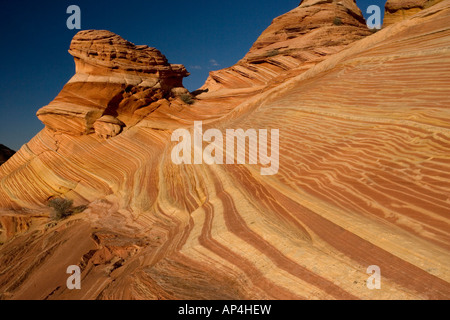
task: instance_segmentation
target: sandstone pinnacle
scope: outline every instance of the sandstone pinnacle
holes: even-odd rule
[[[169,63],[164,55],[158,49],[142,45],[137,46],[110,31],[102,30],[85,30],[77,33],[72,40],[69,51],[75,61],[76,73],[52,102],[38,111],[37,116],[51,130],[78,135],[90,134],[101,127],[102,132],[97,134],[102,137],[113,137],[121,131],[116,127],[118,122],[125,126],[133,121],[133,115],[136,110],[147,107],[153,102],[170,96],[176,88],[183,88],[182,80],[189,74],[183,65]],[[101,125],[94,126],[95,122],[105,115],[109,116],[109,125]],[[107,128],[113,131],[107,133]]]

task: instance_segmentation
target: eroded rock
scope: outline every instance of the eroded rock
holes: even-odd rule
[[[189,74],[183,65],[169,63],[164,55],[158,50],[145,45],[137,46],[132,43],[109,31],[101,30],[81,31],[75,35],[71,43],[69,52],[75,59],[76,73],[52,102],[38,111],[37,116],[50,130],[76,135],[90,134],[94,132],[94,123],[104,114],[112,115],[124,123],[133,122],[133,115],[135,111],[171,94],[172,88],[183,88],[182,79]],[[100,121],[97,127],[102,136],[106,132],[113,134],[120,131],[115,123],[107,123]]]
[[[95,133],[100,137],[106,139],[113,137],[117,135],[121,132],[124,125],[124,123],[118,119],[110,115],[105,115],[95,121],[94,126]]]

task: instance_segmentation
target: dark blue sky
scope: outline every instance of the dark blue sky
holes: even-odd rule
[[[0,112],[1,116],[0,135],[0,143],[17,150],[44,127],[35,115],[36,111],[54,98],[74,73],[73,59],[67,52],[71,39],[78,30],[69,30],[66,26],[66,21],[69,16],[66,12],[68,6],[74,4],[81,8],[81,29],[104,29],[109,30],[136,44],[146,44],[159,49],[168,59],[170,63],[182,63],[192,75],[184,80],[184,85],[190,90],[195,90],[204,83],[210,70],[215,70],[230,66],[243,57],[260,34],[271,23],[272,19],[294,8],[299,4],[300,0],[245,0],[207,1],[165,0],[87,1],[83,0],[25,1],[9,1],[1,0],[0,5]],[[379,5],[383,12],[385,0],[356,0],[364,15],[368,5],[373,4]]]

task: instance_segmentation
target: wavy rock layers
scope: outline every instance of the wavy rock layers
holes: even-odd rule
[[[207,88],[211,91],[227,89],[260,88],[281,75],[284,82],[287,78],[289,71],[296,70],[291,75],[298,75],[324,59],[330,55],[340,51],[349,44],[370,34],[360,10],[353,0],[305,0],[295,9],[273,20],[272,24],[264,31],[254,44],[247,55],[235,65],[229,68],[211,72],[203,88]]]
[[[165,56],[157,49],[146,46],[137,46],[108,31],[87,30],[79,32],[72,40],[69,52],[75,58],[76,73],[59,94],[49,105],[42,108],[36,113],[39,119],[49,128],[55,131],[73,134],[86,134],[93,133],[96,127],[101,128],[98,134],[103,137],[109,137],[117,135],[123,127],[135,124],[136,119],[142,119],[142,114],[153,112],[156,106],[151,103],[170,96],[174,88],[183,88],[182,79],[188,75],[185,66],[169,64]],[[95,122],[106,115],[108,120],[103,119],[96,126]]]
[[[230,109],[214,100],[200,100],[191,107],[177,108],[163,105],[120,134],[106,140],[93,134],[77,136],[45,129],[0,168],[0,201],[3,244],[0,248],[0,294],[3,299],[262,299],[448,299],[450,295],[450,197],[450,98],[448,94],[450,79],[450,1],[446,0],[406,20],[358,41],[299,75]],[[204,119],[204,128],[280,129],[280,170],[276,176],[260,176],[259,165],[176,165],[171,161],[171,133],[176,124],[190,128],[197,119]],[[41,202],[53,194],[61,194],[90,206],[86,211],[54,225],[46,225],[48,214]],[[66,268],[73,263],[82,268],[82,290],[68,290]],[[370,290],[366,287],[367,269],[372,264],[381,268],[381,290]]]
[[[385,14],[383,22],[383,27],[385,27],[400,21],[404,20],[426,8],[430,7],[443,0],[387,0],[385,7]]]

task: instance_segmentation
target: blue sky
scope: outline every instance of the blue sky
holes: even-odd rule
[[[2,46],[0,53],[0,110],[1,114],[0,143],[17,150],[44,127],[35,115],[36,111],[54,98],[74,73],[73,59],[67,52],[72,38],[78,30],[69,30],[66,26],[66,21],[69,16],[66,12],[68,6],[74,4],[81,8],[81,29],[104,29],[109,30],[136,44],[146,44],[159,49],[168,59],[170,63],[182,63],[192,75],[184,80],[184,85],[190,90],[194,90],[201,86],[207,78],[209,71],[224,68],[234,64],[243,57],[260,34],[271,23],[272,19],[294,8],[299,4],[300,0],[248,0],[206,1],[166,0],[88,1],[84,0],[24,1],[0,1],[0,42]],[[384,9],[385,0],[356,0],[364,15],[368,5],[375,4]]]

